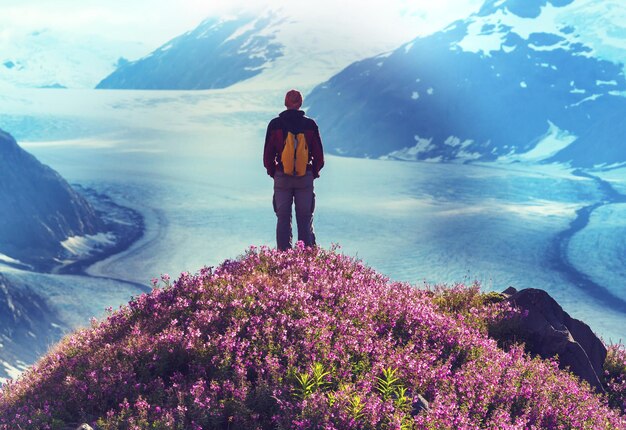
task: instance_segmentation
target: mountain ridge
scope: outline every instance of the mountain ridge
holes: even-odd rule
[[[215,89],[224,88],[257,75],[270,63],[282,55],[283,46],[273,41],[274,37],[270,34],[262,35],[258,31],[272,25],[274,17],[270,14],[260,20],[250,16],[242,16],[231,19],[210,18],[204,21],[196,28],[169,41],[148,55],[138,60],[125,62],[96,86],[97,89],[161,89],[180,90]]]

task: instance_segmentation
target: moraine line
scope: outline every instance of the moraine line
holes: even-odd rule
[[[603,200],[582,208],[576,211],[576,217],[567,229],[554,236],[548,252],[548,263],[551,268],[559,272],[570,282],[607,307],[626,314],[626,301],[615,295],[606,288],[593,281],[588,275],[578,270],[569,260],[567,251],[571,238],[589,224],[590,217],[593,212],[602,206],[619,203],[626,203],[626,195],[619,194],[608,182],[581,170],[574,170],[572,175],[591,179],[595,181],[603,196]]]

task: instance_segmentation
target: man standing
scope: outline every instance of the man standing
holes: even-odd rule
[[[316,242],[313,226],[313,215],[315,204],[315,197],[313,184],[324,164],[323,148],[317,124],[314,120],[305,116],[305,112],[300,109],[303,100],[300,91],[290,90],[285,97],[286,110],[270,121],[266,135],[264,150],[264,165],[268,173],[274,180],[273,206],[277,217],[276,239],[278,249],[285,250],[292,247],[292,204],[295,200],[295,207],[298,232],[298,240],[303,241],[306,246],[314,246]]]

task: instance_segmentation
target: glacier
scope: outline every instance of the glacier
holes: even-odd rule
[[[259,163],[266,123],[280,109],[271,93],[234,88],[208,91],[117,91],[113,93],[90,90],[40,90],[25,97],[22,89],[0,96],[9,101],[13,115],[28,114],[33,99],[48,113],[50,120],[90,122],[95,111],[115,132],[94,129],[92,137],[73,136],[74,128],[62,128],[48,145],[35,130],[22,130],[23,136],[34,135],[23,145],[70,180],[109,196],[117,203],[142,213],[146,226],[144,236],[127,250],[90,266],[88,276],[40,275],[14,270],[14,276],[42,286],[44,282],[74,284],[73,291],[97,282],[102,292],[114,287],[120,292],[106,301],[122,303],[134,284],[145,284],[162,273],[192,272],[242,253],[250,244],[273,246],[275,219],[271,206],[272,184]],[[423,282],[447,283],[480,281],[486,289],[501,290],[511,285],[517,288],[542,286],[576,317],[586,321],[605,338],[620,339],[626,315],[599,302],[544,263],[554,235],[568,228],[578,210],[604,198],[594,181],[573,175],[568,166],[505,162],[468,165],[343,158],[330,155],[317,185],[316,229],[321,246],[339,243],[346,254],[355,255],[389,276],[419,285]],[[574,237],[571,243],[572,260],[583,273],[589,270],[575,258],[578,249],[599,255],[602,249],[624,250],[622,241],[588,246]],[[90,306],[79,314],[104,312],[102,298],[90,289],[81,294]],[[626,181],[626,171],[615,173],[611,183]],[[622,294],[617,286],[601,281],[607,289],[618,296]],[[564,135],[546,125],[549,132],[544,140]],[[458,147],[468,144],[451,136],[448,142]],[[427,146],[429,140],[416,136],[416,145]],[[546,152],[555,149],[546,140]]]

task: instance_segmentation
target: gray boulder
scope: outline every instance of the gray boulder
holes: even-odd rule
[[[511,287],[503,292],[509,301],[517,307],[527,312],[526,316],[518,319],[515,323],[512,330],[516,339],[525,343],[526,350],[530,353],[546,359],[558,355],[559,367],[570,371],[581,379],[587,382],[599,392],[605,392],[602,384],[603,366],[607,352],[606,348],[600,339],[595,335],[587,324],[571,317],[562,308],[549,294],[542,290],[530,288],[518,291]]]
[[[413,400],[413,411],[412,415],[414,416],[422,412],[423,410],[426,414],[430,411],[429,403],[424,397],[419,394],[417,394]]]

